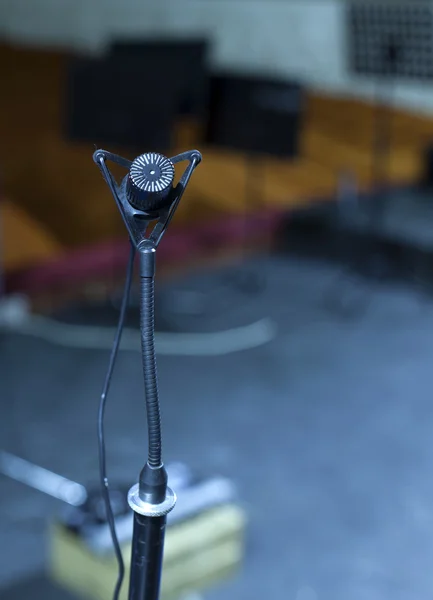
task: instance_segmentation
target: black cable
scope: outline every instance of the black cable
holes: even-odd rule
[[[389,202],[387,186],[391,145],[393,115],[392,110],[395,88],[395,82],[392,78],[386,81],[386,88],[383,81],[380,77],[376,82],[373,121],[373,142],[371,160],[371,196],[365,202],[365,209],[366,223],[372,236],[371,248],[361,249],[362,255],[353,253],[353,239],[350,234],[343,237],[345,246],[342,253],[349,262],[334,284],[327,297],[326,303],[330,306],[338,304],[338,308],[343,309],[345,316],[354,316],[361,312],[365,313],[370,303],[368,293],[373,291],[371,280],[381,283],[386,282],[387,272],[387,259],[376,247],[376,241],[380,236],[385,224],[387,206]],[[341,294],[335,289],[354,275],[360,276],[364,280],[363,299],[359,294],[356,302],[352,302],[350,306],[341,301]],[[389,68],[395,69],[392,63]]]
[[[106,466],[106,458],[104,424],[104,417],[107,397],[121,340],[132,280],[135,255],[135,248],[131,241],[131,245],[124,288],[117,329],[112,348],[107,372],[100,400],[98,415],[98,431],[99,463],[101,491],[105,507],[107,520],[118,565],[118,575],[113,596],[113,600],[118,600],[121,587],[123,582],[125,570],[122,554],[116,531],[114,516],[110,500],[109,489]]]
[[[141,277],[141,326],[142,360],[146,400],[148,431],[148,465],[155,468],[162,466],[162,459],[161,424],[158,390],[156,358],[154,338],[154,277]]]
[[[379,234],[383,228],[388,198],[389,176],[389,165],[391,149],[393,117],[392,108],[394,103],[395,87],[394,79],[384,82],[380,79],[376,82],[375,97],[375,105],[373,129],[373,139],[371,173],[372,197],[370,202],[369,219],[369,225],[374,233]]]

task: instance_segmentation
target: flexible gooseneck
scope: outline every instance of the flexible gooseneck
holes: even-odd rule
[[[162,446],[161,423],[154,337],[154,283],[156,263],[156,250],[175,212],[195,168],[201,161],[201,154],[195,150],[178,155],[170,159],[156,153],[143,154],[132,162],[103,150],[97,150],[94,154],[94,160],[99,167],[112,193],[127,228],[130,238],[140,257],[140,322],[142,349],[142,361],[146,401],[148,440],[148,457],[137,482],[128,493],[128,502],[134,513],[129,594],[129,600],[158,600],[160,588],[166,520],[167,514],[175,507],[176,495],[167,485],[167,475],[162,458]],[[128,169],[128,173],[118,185],[106,164],[107,159]],[[183,160],[189,162],[178,183],[174,187],[175,165]],[[149,231],[150,224],[155,221],[156,225]]]

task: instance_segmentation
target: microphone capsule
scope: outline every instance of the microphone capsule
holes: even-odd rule
[[[152,212],[160,209],[167,205],[170,200],[170,195],[173,185],[175,170],[173,163],[166,157],[157,153],[147,153],[137,157],[132,163],[126,183],[126,196],[129,203],[138,210],[145,212]]]

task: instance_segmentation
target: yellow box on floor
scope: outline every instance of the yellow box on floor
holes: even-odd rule
[[[173,600],[191,592],[200,591],[232,576],[240,566],[244,552],[244,535],[246,520],[244,511],[237,504],[225,504],[206,511],[186,521],[167,527],[161,594],[161,600]],[[112,595],[117,574],[117,565],[113,554],[107,557],[98,556],[91,552],[82,540],[68,530],[62,525],[57,523],[52,526],[50,533],[50,573],[52,578],[63,587],[89,600],[105,600]],[[120,600],[127,600],[130,559],[130,546],[123,548],[126,571],[126,576]]]

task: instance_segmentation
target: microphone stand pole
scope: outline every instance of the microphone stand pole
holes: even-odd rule
[[[128,503],[134,513],[130,579],[128,599],[133,600],[159,600],[166,522],[167,514],[173,509],[176,502],[176,494],[167,486],[167,474],[162,460],[161,445],[161,426],[154,340],[154,286],[156,250],[171,220],[194,170],[201,160],[201,154],[195,150],[183,153],[170,159],[155,153],[142,154],[132,162],[103,150],[97,150],[93,157],[112,193],[122,216],[132,242],[135,246],[140,258],[140,323],[142,347],[142,357],[147,413],[148,435],[148,456],[137,483],[129,490]],[[119,186],[106,165],[107,160],[117,163],[129,171]],[[173,186],[175,164],[183,161],[189,162],[177,185]],[[149,235],[146,230],[156,219],[156,224]]]

